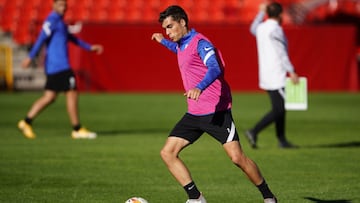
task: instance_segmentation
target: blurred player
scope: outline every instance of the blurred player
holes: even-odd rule
[[[152,38],[177,54],[178,62],[185,90],[185,97],[187,98],[188,110],[179,122],[174,127],[161,151],[161,156],[171,173],[175,178],[183,187],[188,195],[187,203],[206,203],[204,196],[199,191],[191,176],[190,171],[179,157],[179,153],[185,148],[196,141],[205,132],[221,143],[233,163],[237,166],[245,173],[252,183],[256,185],[262,194],[265,203],[273,203],[278,202],[270,190],[255,163],[244,154],[240,145],[238,136],[231,113],[232,99],[230,88],[224,77],[224,63],[220,53],[207,38],[193,29],[189,29],[188,24],[188,17],[184,10],[178,6],[170,6],[160,14],[159,21],[164,29],[171,41],[164,38],[163,34],[159,33],[153,33]]]
[[[99,54],[102,53],[103,49],[101,45],[90,45],[69,33],[68,26],[64,23],[63,19],[67,6],[66,0],[53,0],[53,10],[49,15],[43,24],[41,32],[28,57],[23,61],[22,65],[24,68],[28,66],[40,50],[43,45],[46,44],[47,52],[45,62],[45,72],[47,77],[44,94],[36,101],[35,101],[24,119],[24,120],[19,121],[18,126],[26,138],[32,139],[36,137],[31,125],[36,116],[49,105],[56,100],[58,93],[63,92],[65,93],[66,97],[67,110],[73,130],[71,134],[72,138],[76,139],[80,138],[91,139],[96,138],[96,133],[92,132],[81,126],[78,113],[78,94],[76,88],[75,76],[71,68],[69,63],[67,43],[70,41],[88,51],[94,51]]]
[[[279,146],[283,148],[292,148],[296,146],[287,141],[285,134],[285,102],[284,100],[285,94],[284,90],[287,72],[289,73],[290,77],[294,84],[298,83],[298,77],[294,70],[294,68],[289,59],[287,51],[287,41],[284,33],[281,27],[283,8],[279,3],[273,2],[267,6],[264,4],[260,5],[260,11],[252,23],[250,30],[253,35],[256,36],[259,62],[259,87],[267,92],[271,101],[272,107],[271,111],[266,114],[253,128],[245,132],[245,134],[253,148],[257,148],[257,141],[258,133],[272,123],[275,122],[276,134],[279,142]],[[265,14],[265,9],[268,16],[267,20],[263,21]]]

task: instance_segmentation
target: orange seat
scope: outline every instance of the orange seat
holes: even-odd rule
[[[125,17],[125,10],[123,8],[119,7],[112,7],[107,10],[108,14],[107,17],[107,21],[111,23],[117,23],[123,21],[124,21]]]
[[[14,28],[14,22],[16,22],[20,15],[20,11],[19,7],[21,3],[20,0],[9,0],[5,2],[2,10],[7,12],[1,12],[0,20],[0,24],[3,31],[6,32],[13,32]]]

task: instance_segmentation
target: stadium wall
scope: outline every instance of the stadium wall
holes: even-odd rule
[[[70,56],[72,65],[77,74],[80,91],[128,92],[132,91],[143,92],[172,91],[182,91],[182,85],[175,55],[159,44],[151,40],[152,33],[163,31],[159,24],[150,25],[96,24],[85,24],[79,36],[89,42],[102,44],[105,48],[103,55],[97,55],[82,50],[71,44],[70,49]],[[288,37],[290,57],[299,75],[308,77],[308,86],[310,91],[345,91],[354,92],[358,91],[359,81],[356,52],[356,28],[349,25],[343,26],[291,26],[283,28]],[[226,65],[226,77],[234,91],[258,91],[256,39],[250,34],[248,25],[194,25],[196,30],[206,35],[222,52]]]

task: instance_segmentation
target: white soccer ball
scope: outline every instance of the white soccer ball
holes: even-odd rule
[[[148,201],[143,198],[139,197],[133,197],[129,199],[124,203],[148,203]]]

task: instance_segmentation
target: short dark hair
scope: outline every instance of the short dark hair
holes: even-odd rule
[[[270,17],[274,17],[276,18],[280,16],[280,15],[283,11],[282,5],[280,3],[274,2],[270,4],[266,7],[267,16],[268,15]]]
[[[181,18],[182,19],[185,21],[186,25],[187,28],[188,26],[188,17],[186,13],[182,7],[176,5],[172,5],[167,8],[162,12],[160,14],[159,20],[158,20],[161,24],[167,17],[171,16],[175,21],[180,22]]]

